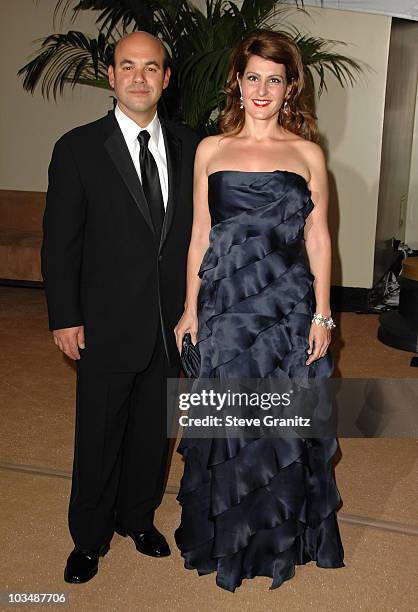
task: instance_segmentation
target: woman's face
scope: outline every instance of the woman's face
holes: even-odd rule
[[[241,79],[237,74],[238,81],[240,85],[243,98],[243,102],[246,113],[255,119],[269,119],[278,113],[291,86],[287,82],[285,66],[255,55],[251,55]]]

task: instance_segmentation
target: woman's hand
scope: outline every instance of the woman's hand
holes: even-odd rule
[[[309,345],[308,352],[309,356],[305,364],[308,365],[325,355],[331,341],[331,330],[322,325],[318,325],[314,322],[312,322],[309,335]]]
[[[197,315],[187,310],[185,310],[181,318],[178,323],[174,329],[174,333],[176,337],[176,343],[180,354],[181,354],[183,337],[186,333],[190,333],[192,343],[196,344],[197,340],[198,322]]]

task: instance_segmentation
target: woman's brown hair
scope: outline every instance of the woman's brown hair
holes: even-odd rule
[[[290,93],[284,98],[287,103],[287,115],[284,111],[284,104],[279,112],[278,123],[284,128],[291,132],[314,142],[318,142],[318,134],[316,118],[306,101],[306,86],[305,73],[301,53],[295,42],[282,33],[260,29],[253,32],[240,42],[231,54],[229,75],[225,89],[226,97],[226,105],[219,118],[219,125],[222,133],[238,133],[242,130],[245,120],[245,113],[240,107],[240,91],[236,74],[243,75],[250,57],[255,55],[285,66],[287,82],[291,84]]]

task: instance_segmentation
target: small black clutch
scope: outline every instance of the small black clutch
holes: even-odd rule
[[[183,369],[187,377],[192,378],[196,378],[199,376],[200,368],[200,354],[198,348],[192,344],[191,337],[190,333],[186,333],[183,338],[182,344],[181,361]]]

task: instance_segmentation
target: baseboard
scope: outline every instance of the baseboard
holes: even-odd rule
[[[330,296],[331,306],[332,312],[354,312],[354,311],[367,309],[368,305],[368,298],[370,290],[371,289],[336,286],[332,286]],[[43,282],[39,281],[30,281],[7,279],[0,279],[0,286],[6,286],[42,289],[44,288]]]
[[[363,288],[336,286],[331,286],[330,298],[331,306],[331,310],[334,312],[351,312],[368,309],[368,302],[370,289]]]
[[[30,288],[43,289],[44,285],[42,281],[19,280],[17,279],[0,279],[0,286],[8,286],[13,287]]]

